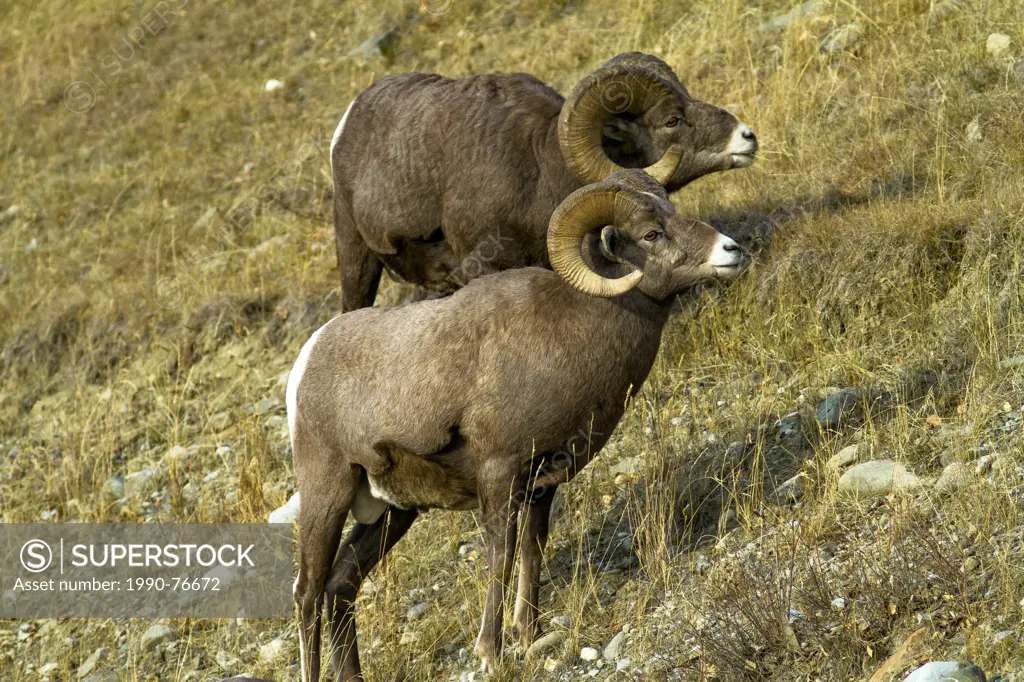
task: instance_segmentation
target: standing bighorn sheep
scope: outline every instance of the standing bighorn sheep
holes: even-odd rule
[[[299,572],[294,591],[299,610],[303,682],[319,680],[321,611],[327,596],[332,665],[342,682],[361,680],[353,608],[361,580],[412,525],[420,509],[481,509],[491,575],[476,649],[486,671],[500,657],[504,593],[512,573],[520,508],[527,501],[520,583],[513,624],[526,643],[536,635],[539,562],[547,538],[549,505],[557,485],[572,478],[605,444],[624,412],[624,400],[639,390],[652,367],[675,296],[699,281],[736,275],[744,258],[738,245],[706,224],[677,215],[662,187],[643,171],[624,171],[572,193],[551,216],[547,244],[553,271],[535,267],[510,270],[476,279],[450,297],[393,308],[367,308],[337,316],[313,334],[301,351],[287,383],[287,405],[297,483],[301,495]],[[341,531],[350,512],[357,522],[343,543]]]
[[[622,168],[644,168],[671,192],[708,173],[751,165],[758,147],[754,133],[729,112],[692,98],[666,62],[647,54],[629,53],[617,56],[581,80],[566,99],[533,76],[521,73],[484,75],[453,79],[431,74],[410,73],[385,76],[354,98],[332,138],[331,149],[337,258],[341,277],[343,312],[373,305],[383,267],[398,278],[440,293],[453,291],[475,276],[527,265],[549,266],[545,241],[549,217],[562,200],[582,185],[600,181]]]

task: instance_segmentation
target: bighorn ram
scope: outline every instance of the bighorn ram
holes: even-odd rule
[[[575,475],[604,445],[624,412],[624,400],[642,386],[658,351],[662,332],[676,294],[702,280],[734,276],[744,259],[738,245],[706,224],[676,215],[663,188],[643,171],[624,171],[572,193],[551,216],[547,245],[554,272],[536,267],[509,270],[476,279],[450,297],[393,308],[367,308],[340,315],[315,332],[302,349],[288,381],[286,399],[300,501],[299,573],[293,591],[299,608],[303,682],[319,680],[321,611],[326,594],[330,616],[332,665],[343,682],[361,679],[352,608],[362,579],[409,528],[421,509],[481,509],[491,575],[476,649],[485,669],[492,669],[501,651],[503,596],[512,571],[520,508],[527,502],[519,591],[514,621],[520,636],[528,643],[536,634],[538,576],[554,488]],[[342,530],[350,511],[357,522],[343,543]]]
[[[758,146],[754,133],[725,110],[691,98],[670,67],[659,58],[636,52],[617,56],[581,80],[566,99],[531,75],[521,73],[482,75],[453,79],[431,74],[407,73],[384,77],[354,98],[332,138],[331,149],[337,257],[341,276],[343,312],[373,305],[383,266],[399,279],[442,293],[455,290],[477,275],[527,265],[549,266],[545,241],[550,214],[570,192],[625,168],[644,168],[671,192],[708,173],[751,165]]]

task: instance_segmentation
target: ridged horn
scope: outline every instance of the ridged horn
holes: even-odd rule
[[[600,68],[580,81],[563,104],[558,127],[559,143],[567,165],[583,184],[599,182],[614,172],[625,170],[606,155],[601,145],[603,125],[611,116],[623,113],[642,114],[664,98],[676,95],[677,86],[647,66],[634,63],[618,63]],[[666,184],[674,172],[682,155],[681,147],[673,146],[666,151],[662,158],[644,170],[662,184]]]
[[[591,269],[582,257],[582,248],[585,236],[593,230],[609,225],[623,222],[638,206],[637,200],[629,190],[605,183],[580,188],[563,201],[554,212],[550,221],[547,240],[549,257],[553,270],[575,288],[586,294],[601,297],[613,297],[625,293],[635,287],[643,277],[642,271],[636,270],[620,278],[615,279],[603,277]]]

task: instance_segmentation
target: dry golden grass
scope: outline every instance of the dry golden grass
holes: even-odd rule
[[[648,50],[665,58],[697,97],[727,106],[758,131],[764,152],[754,168],[705,178],[673,197],[678,207],[762,248],[761,258],[741,282],[683,312],[669,328],[657,366],[606,452],[566,490],[547,559],[543,612],[573,618],[558,672],[512,657],[501,680],[580,678],[579,646],[603,646],[623,623],[635,629],[627,649],[633,665],[620,679],[866,680],[909,631],[927,625],[933,656],[970,658],[1004,673],[1022,667],[1021,446],[1024,367],[1004,360],[1024,354],[1024,63],[1024,15],[1017,3],[976,1],[934,22],[929,0],[837,0],[781,32],[758,30],[761,23],[791,8],[787,2],[604,0],[489,2],[479,0],[276,3],[159,3],[178,10],[130,56],[123,40],[156,5],[40,2],[10,6],[0,22],[0,77],[7,86],[0,146],[0,209],[20,208],[0,219],[0,519],[30,521],[261,521],[293,491],[280,381],[307,335],[338,309],[327,153],[331,132],[353,95],[384,72],[427,70],[453,75],[496,70],[533,72],[565,93],[579,77],[621,50]],[[368,680],[458,679],[482,608],[483,562],[457,550],[480,539],[473,515],[432,513],[398,546],[360,601],[359,623]],[[295,625],[285,621],[176,621],[178,645],[155,655],[139,647],[145,621],[0,623],[0,679],[39,680],[38,667],[56,661],[65,680],[97,646],[122,647],[120,680],[211,680],[244,670],[279,680],[297,679]],[[946,459],[973,460],[982,444],[1014,465],[955,494],[924,493],[859,505],[839,499],[827,459],[854,439],[934,480]],[[857,428],[821,432],[811,414],[818,398],[844,386],[869,386],[891,396]],[[153,496],[121,504],[102,493],[106,479],[154,464],[174,444],[196,447]],[[363,62],[358,44],[391,25],[401,26],[393,61]],[[852,49],[825,56],[818,46],[829,31],[852,21],[863,29]],[[777,504],[771,494],[779,480],[802,471],[808,484],[799,504]],[[289,642],[288,661],[261,663],[257,647],[281,635]],[[414,588],[426,590],[432,608],[411,627],[403,619]],[[777,419],[797,410],[804,436],[779,441]],[[1011,36],[1009,55],[990,56],[984,44],[993,31]],[[638,471],[615,475],[608,467],[638,455]],[[285,81],[282,91],[263,92],[270,77]],[[400,301],[401,287],[388,285],[382,298]],[[995,644],[991,633],[1015,629],[1016,636]],[[405,629],[416,630],[418,641],[399,644]]]

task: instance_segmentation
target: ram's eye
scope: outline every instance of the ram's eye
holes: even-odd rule
[[[644,240],[650,242],[656,240],[659,234],[657,230],[651,230],[644,235]]]
[[[673,116],[666,121],[665,126],[670,128],[675,127],[679,123],[680,119],[677,117]]]

